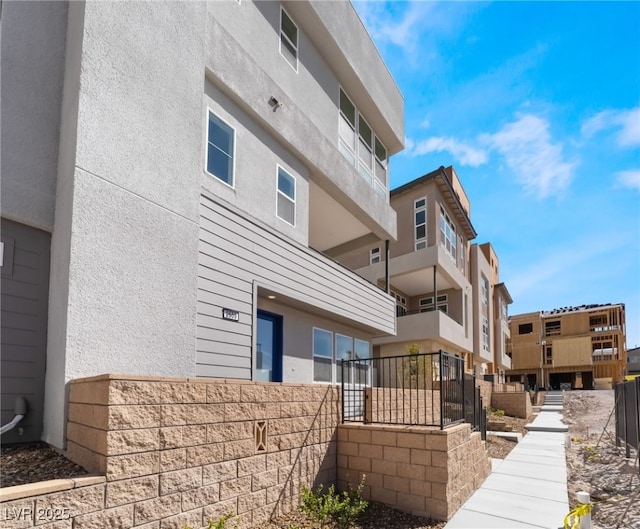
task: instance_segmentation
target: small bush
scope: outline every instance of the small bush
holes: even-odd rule
[[[229,513],[216,520],[210,519],[208,524],[207,529],[226,529],[226,523],[233,515]],[[184,529],[194,529],[189,526],[185,526]],[[237,528],[237,524],[236,522],[235,528]]]
[[[500,409],[494,409],[489,407],[487,410],[489,414],[499,417],[501,417],[505,416],[505,411]]]
[[[335,491],[335,486],[331,485],[325,492],[321,484],[315,491],[303,485],[301,510],[307,514],[313,521],[317,522],[323,527],[332,522],[336,523],[339,528],[346,529],[352,527],[361,514],[368,508],[368,502],[362,498],[365,477],[364,475],[357,489],[352,489],[339,493]]]

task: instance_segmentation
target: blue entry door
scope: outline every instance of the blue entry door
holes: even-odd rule
[[[262,381],[282,382],[282,365],[283,361],[282,340],[282,316],[277,314],[261,310],[258,310],[257,315],[256,358],[256,367],[253,380]]]

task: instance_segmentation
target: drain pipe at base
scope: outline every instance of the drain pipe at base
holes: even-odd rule
[[[27,412],[27,404],[25,399],[21,396],[16,398],[14,406],[14,412],[15,416],[9,423],[5,425],[0,428],[0,435],[1,435],[11,430],[23,419]]]

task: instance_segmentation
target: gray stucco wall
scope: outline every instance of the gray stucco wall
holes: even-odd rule
[[[65,61],[64,57],[67,16],[67,2],[27,2],[5,1],[2,6],[1,33],[1,62],[2,66],[0,110],[1,122],[0,154],[2,181],[1,208],[2,216],[49,231],[53,229],[62,86]]]
[[[91,2],[69,6],[75,21],[70,27],[64,108],[68,111],[63,128],[51,286],[49,358],[46,386],[46,416],[44,438],[53,445],[63,446],[64,383],[73,378],[115,371],[135,374],[193,376],[195,372],[195,321],[199,190],[201,177],[204,3]]]

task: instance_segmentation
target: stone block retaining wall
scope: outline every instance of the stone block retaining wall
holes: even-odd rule
[[[511,392],[501,393],[493,392],[491,398],[491,408],[504,410],[506,415],[523,418],[528,418],[532,413],[532,408],[531,399],[528,393],[524,392],[517,393]]]
[[[472,433],[469,424],[462,424],[442,430],[427,427],[344,424],[338,428],[338,481],[340,488],[344,489],[348,486],[357,487],[364,473],[365,477],[364,497],[406,512],[448,521],[491,472],[491,466],[484,443],[479,432]]]

